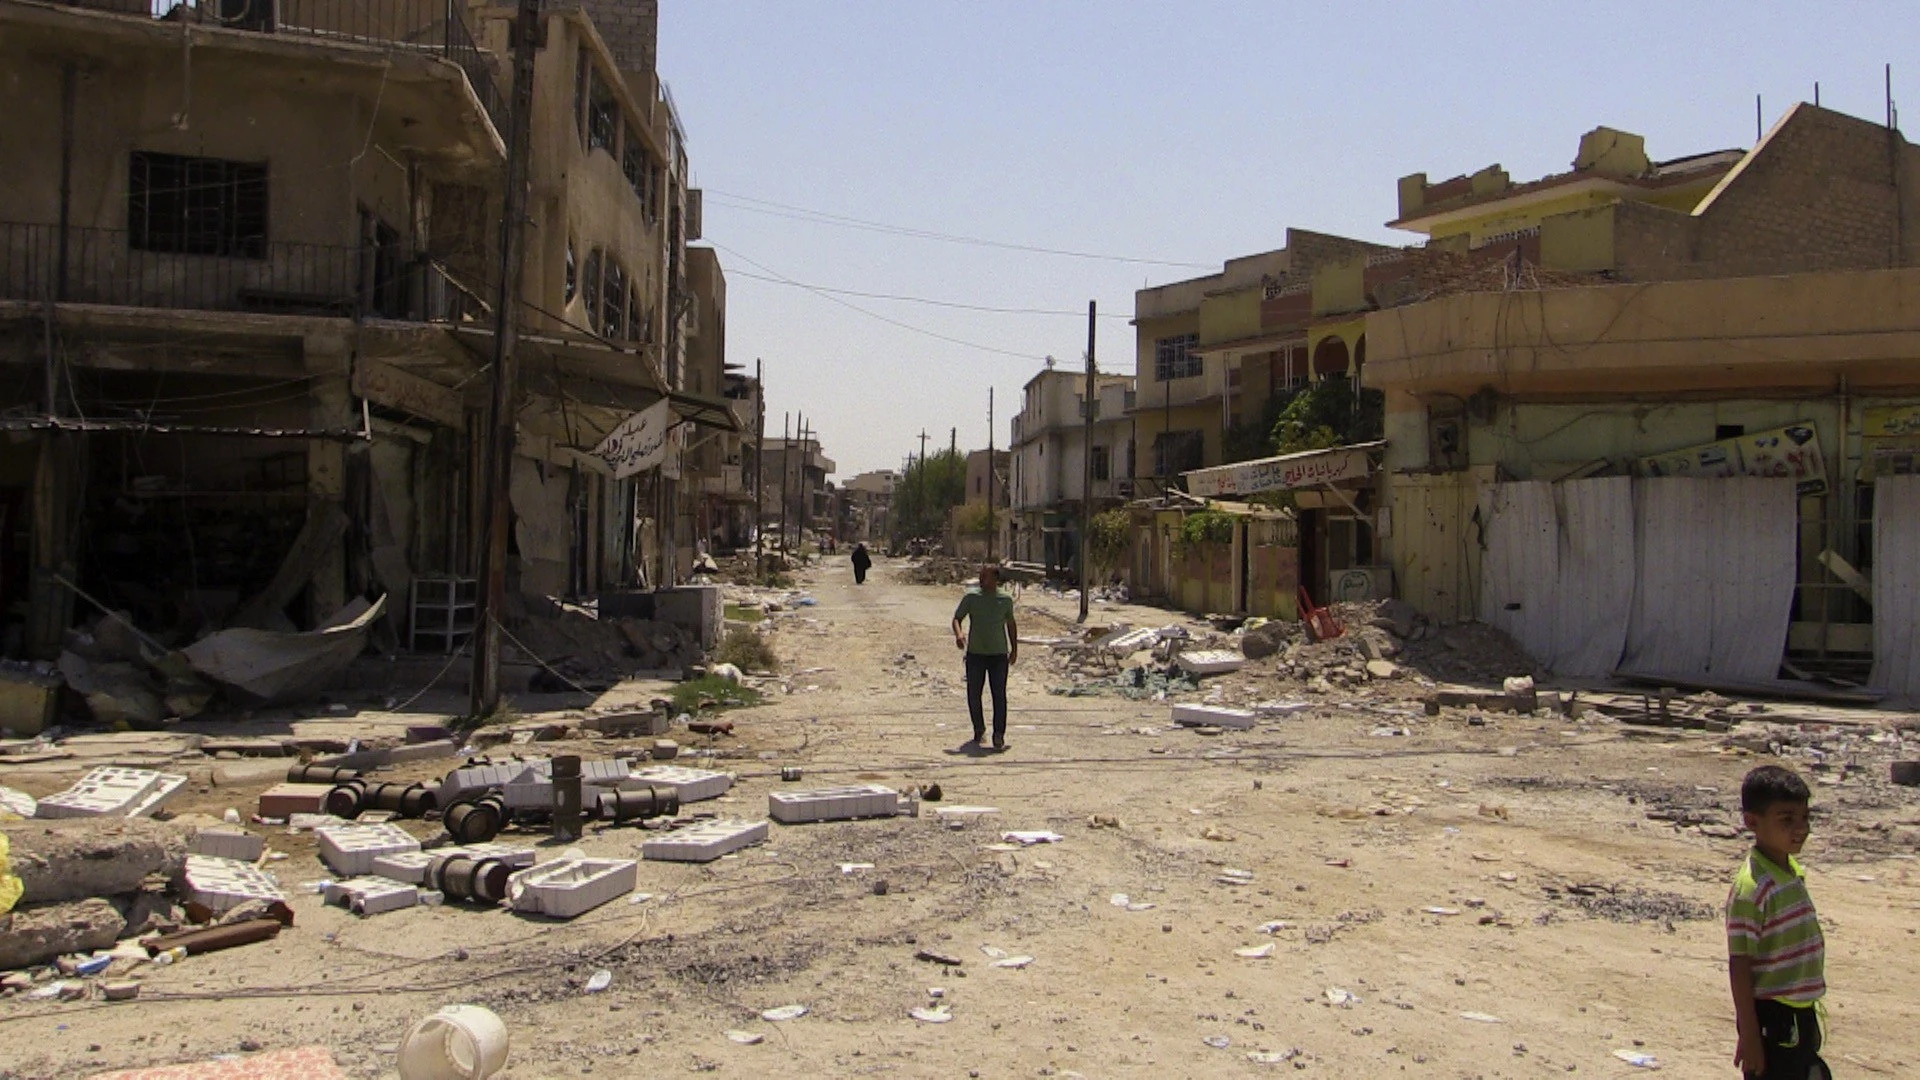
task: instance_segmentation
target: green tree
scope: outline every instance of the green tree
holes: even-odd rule
[[[1269,434],[1274,453],[1285,454],[1376,440],[1381,437],[1384,424],[1384,395],[1378,390],[1363,390],[1356,395],[1352,380],[1342,377],[1328,377],[1319,380],[1296,393],[1279,412]]]
[[[964,455],[948,450],[933,453],[908,465],[903,480],[895,486],[893,504],[894,512],[890,537],[897,546],[918,537],[937,538],[945,536],[949,510],[965,501],[966,465]]]
[[[1097,581],[1119,566],[1129,549],[1133,527],[1130,513],[1125,508],[1113,508],[1094,515],[1090,520],[1091,529],[1087,546],[1087,555],[1091,571],[1090,580]]]

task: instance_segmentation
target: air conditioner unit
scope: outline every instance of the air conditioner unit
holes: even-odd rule
[[[1132,478],[1118,478],[1113,481],[1114,490],[1117,496],[1123,498],[1131,498],[1134,494],[1134,482]]]

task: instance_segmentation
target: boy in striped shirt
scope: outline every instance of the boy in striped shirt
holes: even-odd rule
[[[1809,788],[1798,775],[1777,765],[1753,769],[1743,780],[1741,796],[1744,823],[1756,840],[1736,874],[1726,905],[1730,981],[1739,1032],[1735,1063],[1750,1080],[1828,1080],[1830,1073],[1818,1054],[1822,1039],[1819,1004],[1825,993],[1823,936],[1796,856],[1809,835]]]

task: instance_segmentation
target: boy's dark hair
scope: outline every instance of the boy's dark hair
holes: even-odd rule
[[[1764,813],[1774,805],[1783,802],[1810,803],[1810,791],[1804,780],[1791,770],[1777,765],[1768,765],[1753,769],[1744,778],[1741,790],[1741,809],[1749,813]]]

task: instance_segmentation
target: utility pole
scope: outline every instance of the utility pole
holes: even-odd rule
[[[799,431],[801,454],[798,483],[801,501],[798,510],[798,527],[804,544],[805,534],[810,524],[813,493],[808,484],[806,472],[811,453],[809,448],[811,433],[809,428],[802,426]]]
[[[1095,335],[1097,318],[1095,301],[1090,300],[1088,310],[1088,335],[1086,357],[1085,401],[1083,410],[1082,485],[1080,538],[1077,549],[1080,594],[1078,622],[1085,623],[1089,613],[1089,574],[1088,546],[1091,528],[1092,437],[1094,413],[1097,405],[1096,383]]]
[[[755,392],[756,424],[754,452],[753,493],[753,523],[755,570],[756,579],[763,578],[765,573],[763,540],[762,477],[764,457],[765,415],[763,362],[756,358]]]
[[[518,400],[515,312],[522,270],[522,242],[525,225],[532,98],[536,55],[541,34],[540,0],[519,0],[514,25],[512,96],[506,152],[506,175],[499,239],[500,258],[495,303],[495,344],[492,365],[492,391],[484,476],[485,534],[480,566],[481,585],[474,636],[474,664],[470,690],[470,710],[476,719],[494,713],[499,705],[500,622],[504,612],[511,473]]]
[[[783,430],[781,458],[780,539],[780,552],[783,559],[788,556],[787,533],[787,520],[790,495],[790,465],[791,439],[789,428],[792,413],[783,413]]]
[[[989,437],[987,465],[987,562],[993,562],[995,551],[995,523],[994,510],[995,488],[995,471],[994,390],[990,385],[988,414],[989,428]]]
[[[923,523],[926,515],[926,486],[927,462],[926,447],[928,436],[924,428],[920,436],[920,450],[918,474],[916,480],[916,510]]]

